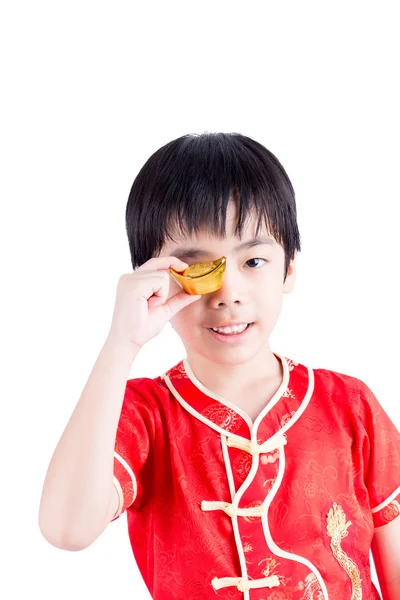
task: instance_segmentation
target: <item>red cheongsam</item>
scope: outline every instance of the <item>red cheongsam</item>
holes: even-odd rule
[[[369,552],[374,530],[389,526],[400,514],[400,434],[367,385],[357,378],[324,369],[313,369],[274,353],[282,361],[284,375],[280,388],[254,421],[242,410],[205,387],[195,376],[186,358],[155,379],[142,377],[128,380],[115,442],[114,483],[120,497],[120,505],[113,521],[126,510],[130,541],[137,565],[154,600],[374,600],[380,598],[370,576]]]

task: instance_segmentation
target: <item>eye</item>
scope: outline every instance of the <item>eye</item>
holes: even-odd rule
[[[269,261],[265,259],[258,257],[257,258],[253,258],[248,260],[247,262],[246,260],[246,264],[252,261],[258,261],[260,260],[265,262],[268,263]]]

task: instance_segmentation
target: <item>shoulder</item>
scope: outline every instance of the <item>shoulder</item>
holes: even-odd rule
[[[150,377],[140,377],[128,379],[126,390],[127,394],[137,394],[148,400],[150,402],[152,401],[157,403],[163,401],[170,396],[170,391],[165,381],[165,377],[173,372],[181,372],[183,368],[183,360],[181,360],[176,364],[169,368],[164,372],[152,378]]]
[[[155,378],[143,377],[132,378],[127,380],[126,389],[127,393],[143,395],[141,396],[145,397],[156,397],[164,395],[169,390],[165,385],[161,376],[156,376]]]
[[[124,407],[127,408],[134,405],[138,407],[142,406],[147,408],[152,411],[160,411],[163,406],[164,406],[169,395],[169,391],[161,376],[157,376],[153,378],[147,377],[139,377],[127,379],[124,400]]]
[[[313,368],[315,384],[322,391],[329,393],[337,393],[344,394],[351,398],[359,396],[361,389],[367,388],[366,384],[361,380],[355,376],[345,373],[326,368]]]
[[[358,421],[366,421],[371,413],[376,411],[379,406],[377,399],[370,388],[365,381],[356,376],[326,368],[313,368],[315,393],[323,397],[338,410],[342,409],[351,417]]]

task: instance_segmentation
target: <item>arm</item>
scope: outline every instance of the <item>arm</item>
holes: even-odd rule
[[[383,600],[398,600],[400,597],[400,518],[398,517],[383,527],[376,530],[372,542],[371,549],[376,570],[383,598]]]
[[[93,542],[109,524],[111,512],[117,505],[118,519],[122,508],[116,503],[118,496],[123,502],[122,510],[127,508],[134,501],[140,502],[134,470],[129,463],[135,464],[138,475],[147,457],[149,444],[147,425],[152,419],[147,408],[135,406],[135,390],[128,391],[127,379],[132,365],[141,347],[161,331],[167,321],[180,310],[201,297],[188,294],[183,291],[169,297],[168,268],[188,268],[187,264],[172,256],[152,258],[138,267],[133,273],[123,274],[118,281],[114,311],[110,331],[75,409],[53,454],[44,483],[39,512],[39,526],[43,535],[51,544],[61,548],[74,550],[85,548]],[[128,475],[120,474],[120,479],[124,480],[124,490],[118,478],[114,479],[114,452],[117,444],[122,465]],[[147,451],[136,452],[135,440],[145,443]],[[113,484],[116,479],[120,487],[118,495]],[[125,405],[129,416],[123,414]]]
[[[76,550],[86,548],[99,536],[109,523],[110,513],[116,502],[116,494],[113,484],[114,444],[129,372],[139,350],[134,346],[117,342],[108,336],[73,413],[57,445],[48,468],[41,497],[39,515],[39,525],[41,532],[48,542],[61,549]]]

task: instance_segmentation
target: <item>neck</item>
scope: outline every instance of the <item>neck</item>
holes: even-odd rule
[[[257,390],[277,381],[281,381],[283,377],[283,368],[280,359],[274,355],[267,342],[263,348],[249,360],[243,363],[226,364],[213,361],[206,357],[187,352],[187,361],[195,376],[202,384],[217,395],[227,398],[239,397],[244,393]]]

